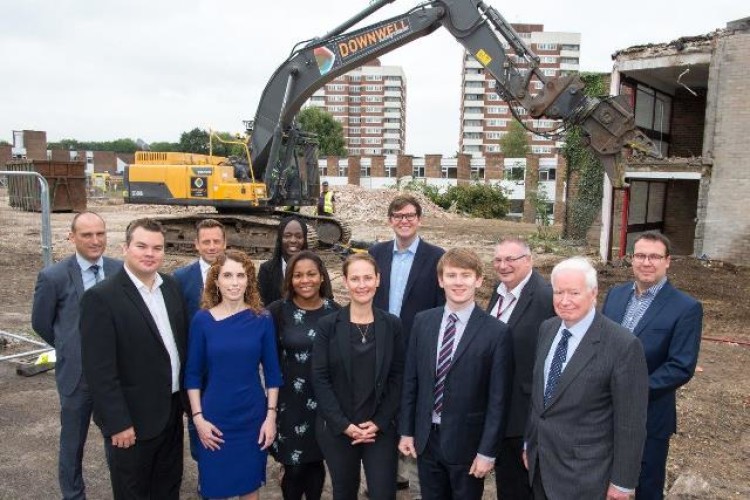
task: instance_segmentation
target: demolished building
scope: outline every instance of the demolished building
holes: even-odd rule
[[[700,256],[750,266],[750,83],[750,17],[728,23],[726,27],[705,35],[681,38],[670,43],[635,46],[614,53],[610,94],[628,95],[635,111],[636,123],[659,147],[664,158],[660,160],[633,158],[627,161],[617,179],[605,179],[599,252],[604,260],[618,259],[631,252],[634,239],[643,231],[658,230],[673,241],[673,254]]]

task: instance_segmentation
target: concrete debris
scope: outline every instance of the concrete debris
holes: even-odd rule
[[[710,497],[711,489],[709,483],[700,476],[696,474],[687,473],[679,476],[674,483],[666,497],[667,500],[676,500],[701,499]]]
[[[393,198],[400,193],[397,189],[366,189],[359,186],[347,185],[334,187],[336,203],[336,216],[350,223],[355,222],[376,222],[383,225],[386,219],[388,206]],[[440,219],[459,219],[461,216],[447,212],[420,193],[409,191],[419,200],[423,210],[423,216]]]

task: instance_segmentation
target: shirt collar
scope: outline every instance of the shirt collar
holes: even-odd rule
[[[405,253],[407,252],[415,255],[419,244],[420,238],[417,236],[413,242],[403,251],[399,251],[398,243],[396,239],[394,239],[393,244],[393,253]]]
[[[93,265],[98,265],[101,270],[103,267],[103,256],[101,256],[93,263],[89,261],[82,256],[76,251],[76,259],[78,264],[82,271],[86,271]]]
[[[199,265],[202,275],[203,273],[204,277],[212,265],[208,263],[202,258],[199,258]]]
[[[571,327],[567,327],[565,324],[565,320],[561,322],[560,330],[567,329],[571,334],[571,335],[577,339],[581,339],[589,329],[594,320],[596,309],[594,306],[578,323]]]
[[[447,318],[451,313],[456,314],[460,323],[467,324],[476,305],[473,301],[471,304],[467,306],[460,310],[452,311],[446,303],[444,310],[443,319]]]
[[[516,287],[509,291],[507,289],[506,284],[501,281],[497,288],[497,293],[504,297],[510,293],[515,299],[519,298],[522,291],[526,284],[528,283],[533,272],[532,269],[527,275]]]
[[[661,280],[649,288],[641,294],[638,294],[637,283],[633,281],[633,291],[636,297],[641,299],[648,297],[655,296],[667,282],[667,278],[665,275]]]
[[[134,274],[130,271],[126,263],[123,267],[133,283],[137,289],[152,292],[161,286],[163,282],[161,275],[157,271],[154,283],[152,288],[150,288],[145,284]]]

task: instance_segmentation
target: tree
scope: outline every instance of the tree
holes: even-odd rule
[[[334,119],[333,115],[317,107],[308,107],[301,111],[297,116],[300,126],[304,131],[314,133],[318,136],[320,154],[326,156],[344,156],[348,153],[346,151],[342,125]]]
[[[202,154],[209,154],[209,133],[205,130],[196,127],[188,132],[183,132],[180,137],[179,146],[179,150],[182,152]]]
[[[524,158],[530,153],[529,140],[526,130],[517,120],[514,119],[510,124],[507,132],[500,138],[499,143],[503,153],[506,158]]]
[[[155,152],[176,152],[180,150],[180,143],[175,143],[164,141],[160,141],[156,142],[153,142],[149,144],[150,151]]]

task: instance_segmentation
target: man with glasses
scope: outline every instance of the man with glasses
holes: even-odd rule
[[[499,280],[493,291],[486,311],[510,327],[513,349],[514,376],[512,384],[510,406],[504,437],[501,442],[495,469],[498,497],[521,500],[533,498],[528,478],[528,473],[522,461],[523,437],[529,412],[533,367],[540,326],[545,320],[555,315],[550,284],[533,267],[533,258],[527,242],[517,238],[505,238],[497,244],[492,264]]]
[[[639,484],[635,494],[638,500],[663,498],[666,465],[670,437],[676,430],[676,390],[691,379],[696,367],[700,346],[703,312],[701,303],[685,293],[678,290],[669,282],[666,275],[670,264],[670,242],[664,235],[654,232],[646,232],[637,237],[634,246],[632,265],[635,281],[614,287],[605,297],[602,313],[630,330],[643,344],[647,361],[649,377],[649,396],[646,445],[644,449]]]
[[[419,312],[441,306],[445,303],[445,295],[438,283],[437,263],[445,252],[442,248],[429,244],[418,236],[418,230],[421,225],[422,215],[422,206],[412,194],[397,195],[391,202],[388,208],[388,221],[394,233],[394,239],[374,245],[369,251],[376,261],[381,273],[381,282],[374,298],[374,306],[387,311],[401,318],[407,346],[409,335],[415,315]],[[418,481],[415,461],[408,466],[413,498],[420,498]],[[409,486],[409,481],[399,478],[399,488],[403,489]],[[403,460],[400,464],[400,477],[406,473]]]

